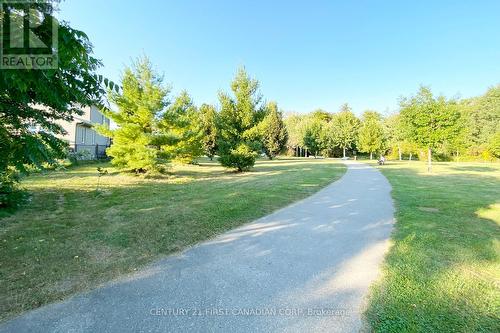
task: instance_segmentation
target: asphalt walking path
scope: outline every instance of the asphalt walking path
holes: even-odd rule
[[[390,194],[391,186],[379,171],[365,164],[347,161],[348,170],[342,178],[313,195],[267,216],[165,259],[135,274],[108,284],[100,288],[30,312],[0,325],[0,332],[257,332],[357,332],[364,329],[362,315],[370,285],[377,278],[392,228],[394,210]]]

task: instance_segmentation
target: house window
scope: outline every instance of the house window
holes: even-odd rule
[[[95,144],[96,134],[97,133],[93,130],[91,130],[91,144]]]
[[[82,144],[86,143],[85,142],[86,132],[86,128],[82,126],[78,126],[77,128],[78,138],[78,142]]]

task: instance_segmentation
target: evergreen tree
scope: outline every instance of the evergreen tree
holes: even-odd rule
[[[206,155],[212,160],[216,153],[217,149],[217,135],[218,131],[217,126],[217,113],[215,107],[211,105],[206,104],[202,104],[200,108],[200,112],[202,131],[203,138],[202,139],[203,149]]]
[[[157,145],[157,122],[167,104],[166,97],[169,91],[162,83],[162,78],[155,73],[148,58],[144,57],[134,63],[133,68],[126,68],[123,73],[121,93],[111,92],[108,97],[118,108],[118,112],[105,111],[105,114],[117,124],[119,128],[113,129],[98,127],[100,132],[112,138],[113,142],[112,146],[107,149],[107,154],[112,158],[111,163],[117,167],[141,173],[158,169],[158,164],[160,156]]]
[[[258,81],[250,78],[243,67],[237,71],[236,76],[231,84],[231,89],[233,93],[234,97],[222,92],[219,94],[219,98],[221,109],[219,117],[220,123],[220,128],[218,142],[218,152],[220,156],[219,160],[223,166],[235,168],[239,171],[245,170],[254,165],[256,156],[256,151],[261,148],[260,142],[256,140],[254,135],[255,131],[254,127],[261,121],[265,113],[265,111],[261,104],[261,96],[258,91],[259,85]]]
[[[173,159],[179,162],[186,163],[193,163],[195,159],[203,154],[202,137],[202,129],[201,116],[188,93],[183,90],[180,94],[167,109],[159,123],[159,131],[166,140],[160,145],[160,149],[164,158]]]
[[[381,122],[381,115],[374,111],[367,111],[363,113],[361,125],[359,129],[358,139],[359,147],[360,151],[370,153],[370,160],[374,159],[373,158],[373,153],[382,150],[384,142],[384,137],[383,128]]]
[[[278,111],[277,103],[271,101],[267,106],[267,113],[263,120],[259,125],[259,130],[261,134],[263,150],[270,160],[279,154],[283,150],[286,145],[288,137],[287,131],[283,121],[282,113]]]

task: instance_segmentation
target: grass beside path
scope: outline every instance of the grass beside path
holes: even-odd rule
[[[434,163],[432,173],[427,173],[425,163],[390,162],[380,169],[394,187],[392,194],[395,201],[397,223],[392,237],[393,245],[385,261],[383,279],[373,288],[366,316],[374,332],[500,332],[500,164]]]
[[[290,159],[291,160],[259,161],[251,172],[238,174],[227,171],[214,162],[205,161],[198,166],[173,166],[171,176],[160,179],[146,179],[118,172],[107,164],[81,166],[62,171],[54,171],[28,177],[22,183],[32,194],[31,201],[12,215],[0,219],[0,319],[4,320],[17,314],[63,298],[76,292],[86,290],[123,274],[129,273],[162,256],[175,252],[227,230],[265,215],[277,209],[307,196],[340,177],[345,171],[345,166],[332,160]],[[110,173],[100,178],[100,191],[96,193],[98,165],[107,169]]]

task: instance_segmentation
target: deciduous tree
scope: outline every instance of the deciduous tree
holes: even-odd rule
[[[356,141],[358,132],[359,125],[359,121],[352,111],[347,103],[342,105],[339,113],[335,114],[332,120],[333,124],[334,136],[334,140],[336,144],[342,148],[343,152],[343,157],[346,157],[346,149],[351,148]]]
[[[12,184],[8,186],[2,186],[0,192],[5,191],[12,193],[15,182],[13,176],[16,171],[25,172],[28,165],[41,167],[45,163],[53,163],[59,158],[64,157],[67,144],[56,136],[65,132],[57,121],[71,121],[74,115],[81,114],[82,107],[101,103],[107,85],[113,89],[115,84],[98,76],[97,71],[103,64],[94,56],[92,45],[85,33],[72,27],[66,22],[59,22],[58,35],[58,69],[0,69],[0,176],[3,185]],[[31,4],[32,9],[36,8],[41,14],[44,20],[55,20],[50,4],[40,2]],[[37,28],[39,34],[49,34],[52,24],[42,24]],[[10,194],[0,195],[0,207]]]
[[[401,111],[401,119],[408,130],[407,133],[409,139],[419,145],[427,148],[428,164],[428,170],[431,171],[432,150],[437,148],[441,144],[450,139],[457,134],[458,128],[457,126],[460,115],[455,100],[447,100],[444,96],[434,97],[430,89],[422,86],[416,95],[408,98],[402,98],[400,103]]]
[[[382,150],[384,142],[384,137],[383,128],[381,122],[381,115],[374,111],[366,111],[363,115],[361,124],[359,130],[358,139],[359,147],[360,151],[370,153],[370,160],[374,159],[373,158],[373,153]]]

